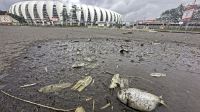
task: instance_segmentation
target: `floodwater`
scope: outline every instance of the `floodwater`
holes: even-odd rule
[[[1,76],[7,76],[1,80],[6,86],[2,89],[11,94],[19,97],[25,99],[42,104],[59,108],[67,109],[74,108],[78,106],[83,106],[87,112],[91,112],[93,107],[93,100],[86,101],[87,98],[92,97],[95,102],[95,112],[138,112],[130,108],[123,104],[117,99],[116,95],[117,89],[113,93],[108,89],[112,76],[112,75],[108,73],[119,74],[125,78],[129,78],[129,87],[138,88],[163,97],[168,107],[160,106],[153,112],[199,112],[200,108],[200,48],[197,46],[183,43],[156,41],[144,41],[128,39],[97,38],[93,39],[69,39],[57,39],[38,41],[29,45],[24,49],[22,54],[12,61],[11,67],[2,71]],[[81,93],[68,89],[58,92],[45,94],[37,92],[39,89],[47,85],[64,82],[69,82],[73,83],[81,79],[87,75],[93,76],[94,83],[90,85]],[[4,112],[12,111],[35,112],[49,112],[50,110],[32,105],[19,101],[13,99],[2,94],[0,94],[0,103],[1,101],[0,109]],[[91,58],[94,60],[93,67],[89,68],[84,67],[80,68],[72,68],[72,65],[77,62],[83,62],[87,58]],[[168,74],[166,77],[154,78],[149,75],[156,72]],[[20,86],[27,84],[31,84],[33,83],[37,83],[37,85],[26,88],[20,88]],[[100,108],[108,103],[110,101],[112,106],[102,110]]]

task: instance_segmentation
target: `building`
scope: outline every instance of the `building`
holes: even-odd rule
[[[15,25],[20,23],[15,19],[10,16],[11,15],[8,15],[7,11],[1,11],[0,9],[0,25]]]
[[[122,23],[122,17],[119,13],[106,9],[94,6],[76,3],[69,2],[53,1],[47,1],[42,0],[38,1],[26,1],[18,2],[10,6],[9,11],[9,13],[19,16],[24,18],[28,24],[37,25],[70,25],[87,26],[91,25],[92,26],[103,26],[113,26],[118,25]]]

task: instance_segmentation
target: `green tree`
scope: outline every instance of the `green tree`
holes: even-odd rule
[[[160,20],[170,22],[179,22],[181,19],[183,15],[184,10],[184,6],[182,4],[178,7],[173,9],[167,10],[161,14],[160,18],[158,19]]]

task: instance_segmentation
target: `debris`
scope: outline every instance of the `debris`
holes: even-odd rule
[[[141,57],[140,56],[138,61],[141,62],[139,61],[144,61],[144,58]]]
[[[80,68],[85,66],[88,65],[82,62],[77,62],[71,66],[73,67],[71,68]]]
[[[119,74],[115,74],[112,78],[111,83],[109,87],[111,89],[113,89],[117,87],[118,85],[119,83],[120,85],[120,79]]]
[[[102,110],[107,108],[112,105],[110,104],[112,103],[109,103],[104,106],[100,108]]]
[[[139,55],[135,56],[139,58],[138,62],[139,61],[144,61],[144,60],[143,56]]]
[[[48,68],[46,67],[44,68],[46,72],[48,72]]]
[[[86,102],[87,102],[93,99],[92,97],[88,97],[87,99],[86,97]]]
[[[112,79],[111,82],[110,86],[108,87],[111,89],[113,89],[119,86],[121,89],[126,88],[129,86],[128,81],[128,79],[122,78],[120,78],[119,74],[115,74]]]
[[[122,34],[132,34],[134,33],[130,31],[129,32],[125,32]]]
[[[131,64],[132,63],[136,62],[134,60],[130,60]]]
[[[92,62],[77,62],[71,66],[73,67],[71,68],[79,68],[83,67],[88,68],[94,68],[99,65],[95,62],[90,63]]]
[[[91,84],[92,85],[94,85],[95,80],[94,78]]]
[[[93,109],[92,107],[93,112],[95,112],[95,100],[93,100]]]
[[[78,90],[80,92],[84,90],[92,81],[93,80],[91,76],[88,76],[83,79],[78,81],[71,89],[74,90]]]
[[[24,59],[27,59],[29,57],[25,56]]]
[[[125,49],[121,49],[120,52],[122,54],[129,53],[129,51]]]
[[[165,105],[166,107],[166,105],[163,100],[162,97],[159,97],[150,93],[146,92],[145,91],[134,88],[127,88],[129,89],[124,89],[118,92],[117,96],[120,101],[128,106],[141,111],[147,111],[149,112],[155,109],[158,105],[159,104]]]
[[[38,45],[37,48],[41,48],[43,46]]]
[[[82,49],[80,48],[78,48],[77,51],[82,51]]]
[[[48,106],[36,103],[23,99],[17,97],[9,94],[5,92],[2,90],[1,91],[2,93],[17,100],[18,100],[34,105],[39,106],[45,108],[51,109],[51,110],[63,112],[67,112],[75,110],[76,109],[70,109],[64,110],[66,109],[60,109]]]
[[[114,106],[111,106],[111,110],[113,111],[114,110]]]
[[[160,73],[151,73],[150,76],[155,77],[166,77],[166,74]]]
[[[126,39],[123,41],[127,42],[131,42],[131,40],[130,39]]]
[[[90,63],[85,66],[86,68],[90,68],[93,69],[97,67],[98,65],[98,63],[96,63],[92,62],[94,63]]]
[[[95,62],[96,61],[96,57],[94,56],[90,56],[92,57],[86,57],[85,56],[84,61],[91,62]]]
[[[43,87],[39,89],[39,92],[46,93],[48,93],[60,91],[71,86],[73,84],[69,83],[62,83],[60,84],[54,84]]]
[[[105,97],[107,104],[106,102],[106,106],[105,104],[104,106],[100,108],[101,110],[105,109],[109,107],[112,106],[112,102],[110,97],[108,96]],[[111,107],[111,108],[112,108],[113,107]]]
[[[77,51],[77,55],[80,55],[82,53],[79,51]]]
[[[77,40],[73,40],[75,41],[72,41],[72,43],[76,43],[80,41]]]
[[[88,38],[88,42],[91,42],[91,38]]]
[[[153,33],[155,33],[159,31],[152,30],[148,30],[148,32]]]
[[[94,61],[93,60],[93,59],[89,57],[85,57],[84,60],[90,62]]]
[[[128,79],[122,78],[120,80],[120,88],[123,89],[124,89],[129,87],[129,83]]]
[[[161,43],[154,42],[151,44],[156,45],[160,45]]]
[[[31,84],[27,84],[19,87],[22,88],[33,86],[37,84],[38,83],[35,83]]]
[[[106,72],[102,72],[108,74],[112,76],[115,75],[115,74],[108,71],[104,71]]]
[[[77,112],[85,112],[85,109],[83,107],[79,107],[74,111]]]
[[[147,81],[151,83],[154,83],[150,80],[146,79],[142,77],[134,76],[126,76],[129,78],[136,78],[141,79]],[[115,74],[108,71],[104,71],[106,72],[102,72],[113,76],[114,74],[115,76]]]
[[[111,83],[109,87],[111,89],[113,89],[119,86],[121,89],[127,88],[129,86],[128,81],[128,79],[122,78],[120,78],[119,74],[115,74],[112,78]],[[112,74],[111,72],[110,74]],[[107,73],[108,73],[108,72],[107,71]]]

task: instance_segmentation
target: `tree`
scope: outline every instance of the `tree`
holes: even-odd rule
[[[178,7],[173,9],[167,10],[161,14],[160,18],[158,19],[160,20],[170,22],[179,22],[183,15],[184,10],[184,6],[182,4]]]

